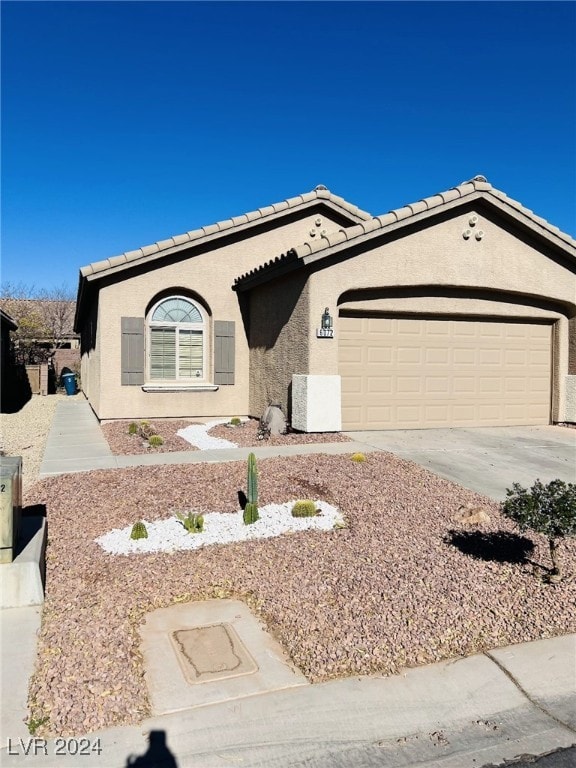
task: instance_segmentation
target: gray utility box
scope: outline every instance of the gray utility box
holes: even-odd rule
[[[22,502],[22,457],[0,456],[0,564],[13,562],[16,554],[16,545],[20,529]]]

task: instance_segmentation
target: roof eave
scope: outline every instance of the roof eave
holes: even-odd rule
[[[356,234],[352,238],[343,240],[331,246],[328,241],[324,247],[318,248],[318,243],[305,242],[292,250],[296,259],[289,262],[280,258],[272,267],[265,266],[254,273],[239,277],[233,286],[235,290],[243,292],[255,286],[282,276],[298,266],[302,267],[307,266],[343,252],[355,245],[365,243],[394,233],[409,226],[413,226],[444,213],[478,202],[485,202],[516,221],[522,227],[529,230],[536,238],[551,244],[576,260],[576,242],[572,238],[500,192],[482,183],[481,188],[436,206],[407,215],[403,218],[398,217],[401,211],[413,207],[409,206],[373,218],[381,222],[393,217],[396,219],[365,232]]]

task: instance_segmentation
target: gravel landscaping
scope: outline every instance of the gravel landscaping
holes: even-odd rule
[[[159,419],[146,420],[157,434],[163,438],[164,442],[161,446],[153,447],[138,434],[129,434],[129,427],[131,423],[140,424],[139,420],[123,420],[102,424],[101,428],[113,454],[118,455],[129,455],[149,453],[158,453],[198,450],[176,434],[179,429],[183,429],[191,424],[191,420]]]
[[[23,468],[23,489],[30,487],[37,481],[44,453],[47,437],[58,402],[67,397],[64,393],[44,396],[34,395],[19,412],[8,414],[0,413],[0,430],[2,451],[8,456],[22,456]],[[71,397],[84,399],[83,395],[79,394]]]
[[[102,430],[114,455],[199,450],[177,434],[178,430],[183,429],[195,423],[189,420],[173,419],[151,419],[147,421],[163,439],[164,445],[157,447],[152,447],[138,435],[130,435],[128,431],[130,423],[139,424],[139,420],[123,420],[102,424]],[[239,447],[250,447],[260,445],[286,445],[316,443],[347,442],[350,438],[340,433],[310,433],[290,432],[285,435],[271,436],[266,440],[260,441],[257,436],[259,421],[255,419],[249,419],[236,426],[232,427],[225,424],[220,424],[208,430],[208,436],[235,443]]]
[[[347,527],[328,531],[307,531],[187,551],[121,555],[105,554],[95,540],[112,529],[130,526],[137,520],[160,521],[179,511],[236,513],[239,490],[245,489],[246,462],[143,467],[66,475],[37,482],[25,495],[25,504],[45,504],[48,513],[47,590],[36,671],[30,686],[31,717],[48,719],[38,735],[74,735],[107,726],[137,722],[150,713],[137,629],[149,611],[178,602],[218,597],[239,597],[249,604],[311,682],[352,675],[397,673],[403,668],[470,654],[493,647],[576,631],[576,541],[565,542],[561,552],[568,578],[556,585],[547,585],[533,575],[534,563],[550,565],[544,539],[520,537],[498,510],[498,505],[389,453],[372,453],[360,464],[345,456],[320,455],[258,460],[260,504],[281,503],[296,498],[321,499],[340,509]],[[477,529],[465,529],[456,521],[460,504],[484,505],[492,520]]]

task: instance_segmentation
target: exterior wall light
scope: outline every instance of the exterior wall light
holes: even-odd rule
[[[329,312],[329,308],[327,306],[321,318],[321,329],[326,330],[333,328],[333,320]]]
[[[316,334],[317,338],[334,338],[333,320],[329,312],[329,308],[327,306],[324,312],[321,316],[321,327],[316,330]]]

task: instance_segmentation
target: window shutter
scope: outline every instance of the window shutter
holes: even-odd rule
[[[214,321],[214,383],[221,385],[234,385],[235,361],[235,321]]]
[[[144,318],[121,317],[121,384],[132,386],[144,384]]]

